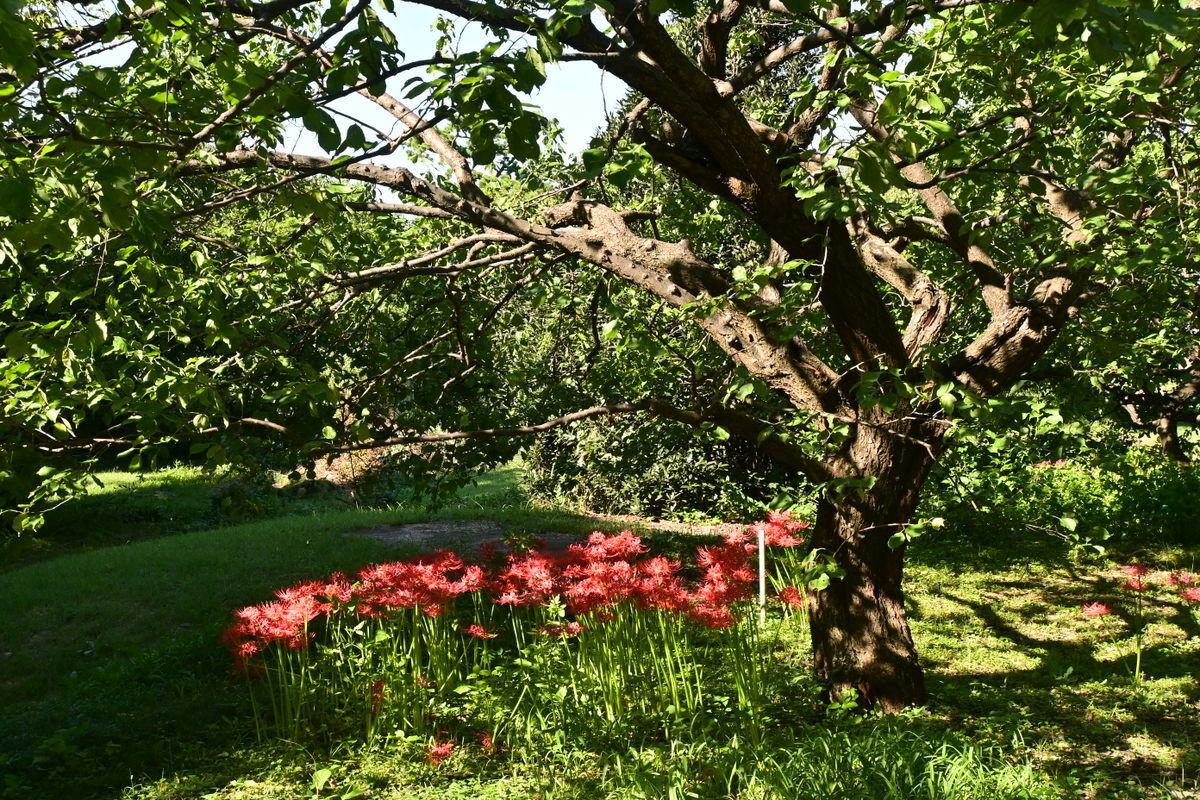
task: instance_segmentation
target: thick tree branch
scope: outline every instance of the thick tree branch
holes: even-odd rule
[[[900,170],[901,175],[914,184],[924,186],[916,191],[945,234],[948,240],[974,274],[980,285],[984,302],[993,317],[1004,314],[1012,305],[1010,280],[997,267],[991,256],[971,233],[961,213],[947,193],[933,182],[927,168],[921,163],[903,165],[899,157],[893,154],[893,158]],[[862,100],[851,106],[851,114],[875,140],[887,143],[895,140],[896,136],[879,122],[877,116],[878,109],[873,102]]]

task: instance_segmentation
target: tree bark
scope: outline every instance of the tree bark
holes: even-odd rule
[[[830,685],[833,700],[856,690],[859,701],[890,714],[926,700],[924,675],[905,614],[903,587],[904,546],[889,548],[890,536],[905,529],[912,517],[933,459],[933,452],[916,442],[860,426],[854,441],[841,453],[843,468],[852,463],[859,475],[877,478],[870,490],[849,489],[834,497],[819,500],[814,545],[832,554],[846,574],[824,590],[810,594],[811,634],[817,674]]]
[[[1178,429],[1178,419],[1173,415],[1168,415],[1156,420],[1155,427],[1160,446],[1165,457],[1180,467],[1187,469],[1192,467],[1192,463],[1180,440]]]

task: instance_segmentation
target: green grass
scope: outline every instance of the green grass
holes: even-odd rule
[[[265,599],[279,584],[402,555],[380,542],[342,535],[349,530],[428,519],[494,519],[510,531],[616,529],[582,516],[529,507],[516,491],[514,470],[492,472],[435,515],[413,508],[297,514],[238,526],[180,532],[208,503],[213,483],[197,474],[176,473],[110,481],[81,520],[110,532],[122,523],[111,518],[158,500],[168,506],[155,525],[131,530],[132,543],[77,551],[0,572],[0,590],[9,608],[0,618],[0,797],[248,800],[311,797],[313,773],[328,767],[333,777],[322,798],[362,788],[368,798],[650,797],[723,796],[719,780],[742,774],[741,796],[885,797],[879,786],[907,779],[904,797],[975,797],[1184,798],[1195,795],[1200,764],[1200,629],[1190,612],[1163,594],[1154,604],[1142,685],[1133,685],[1129,617],[1084,618],[1078,607],[1097,599],[1125,609],[1111,564],[1073,565],[1053,542],[1022,539],[990,550],[948,540],[919,543],[909,572],[910,606],[918,645],[928,669],[933,703],[897,722],[827,718],[812,682],[797,684],[797,717],[772,742],[754,781],[738,748],[700,739],[673,753],[659,748],[611,756],[604,764],[565,745],[535,768],[465,753],[440,770],[424,765],[417,750],[311,752],[297,745],[255,743],[244,686],[229,673],[229,660],[216,641],[233,608]],[[1189,567],[1189,553],[1147,546],[1139,555],[1156,565]],[[688,543],[659,533],[655,540],[677,553]],[[1017,789],[1006,796],[997,788],[1007,780]]]
[[[229,527],[165,535],[158,524],[130,529],[141,541],[89,549],[71,543],[52,552],[66,552],[55,558],[38,558],[0,574],[0,592],[11,610],[0,618],[0,790],[18,798],[52,785],[61,797],[85,797],[146,770],[176,769],[187,751],[209,760],[209,745],[247,735],[244,688],[229,675],[229,660],[217,641],[234,608],[263,600],[282,584],[409,554],[366,538],[345,536],[347,531],[433,519],[493,519],[515,533],[552,530],[582,533],[617,527],[572,514],[533,511],[513,494],[515,475],[511,468],[490,473],[460,493],[460,500],[434,513],[415,508],[300,514]],[[154,502],[195,510],[202,507],[214,482],[199,472],[179,468],[148,476],[117,476],[80,503],[71,516],[103,538]],[[163,510],[159,519],[185,528],[191,521]],[[70,540],[61,516],[48,533]]]
[[[1111,559],[1074,564],[1054,545],[1034,539],[967,556],[949,541],[917,555],[909,571],[911,620],[922,656],[930,671],[931,713],[951,727],[987,737],[1018,729],[1031,741],[1040,741],[1036,756],[1050,770],[1077,777],[1093,797],[1169,797],[1166,787],[1174,783],[1195,793],[1200,767],[1200,618],[1175,594],[1157,589],[1147,593],[1144,681],[1138,686],[1133,682],[1135,604],[1129,593],[1118,588],[1125,579]],[[1177,548],[1141,546],[1139,555],[1148,563],[1165,568],[1191,568],[1194,556]],[[1115,611],[1111,617],[1089,618],[1081,615],[1082,604],[1103,601]]]
[[[37,533],[6,542],[0,553],[8,567],[63,554],[198,530],[212,529],[237,520],[238,509],[221,505],[222,497],[237,489],[262,495],[271,490],[246,479],[230,477],[225,471],[209,472],[193,466],[179,466],[150,472],[98,472],[86,495],[48,512],[43,526]],[[317,498],[280,498],[271,515],[321,512],[347,508],[346,503],[334,495]]]

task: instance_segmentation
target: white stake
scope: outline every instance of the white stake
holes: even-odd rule
[[[759,566],[759,594],[760,616],[760,625],[765,627],[766,621],[766,570],[765,547],[765,528],[760,523],[757,527]]]

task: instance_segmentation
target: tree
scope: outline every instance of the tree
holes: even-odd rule
[[[1157,281],[1129,281],[1121,308],[1111,308],[1100,333],[1107,340],[1109,357],[1095,382],[1107,398],[1117,402],[1135,427],[1152,431],[1165,459],[1185,469],[1192,467],[1192,458],[1180,428],[1185,425],[1195,428],[1200,421],[1200,325],[1200,278],[1192,266],[1170,271]],[[1141,309],[1143,314],[1129,313]]]
[[[9,381],[26,393],[6,411],[7,434],[28,451],[91,447],[99,437],[143,448],[157,437],[262,432],[294,447],[329,448],[455,440],[494,442],[601,414],[642,412],[744,438],[780,466],[823,486],[814,542],[834,555],[847,577],[810,599],[816,667],[837,695],[851,689],[888,712],[925,699],[924,679],[905,615],[902,582],[906,535],[929,469],[963,421],[979,415],[1045,353],[1113,270],[1138,267],[1121,245],[1135,230],[1166,232],[1174,181],[1159,172],[1166,158],[1195,158],[1197,13],[1153,0],[942,0],[859,4],[723,0],[710,6],[625,0],[499,3],[482,0],[415,0],[485,30],[489,45],[461,53],[448,35],[433,59],[405,60],[402,17],[379,16],[368,3],[170,1],[83,13],[68,5],[3,10],[6,262],[32,304],[46,303],[56,276],[73,276],[121,245],[123,262],[171,263],[161,244],[165,235],[192,236],[191,254],[224,251],[214,279],[237,285],[230,296],[280,295],[268,318],[289,326],[244,336],[235,317],[206,317],[238,403],[210,396],[211,413],[186,421],[201,392],[182,391],[172,426],[147,407],[143,433],[98,437],[46,426],[46,384],[18,370],[32,335],[10,317]],[[654,395],[629,390],[666,384],[642,381],[558,384],[523,410],[561,405],[572,387],[582,408],[537,424],[504,423],[517,408],[491,389],[514,387],[503,347],[482,342],[517,294],[536,281],[571,303],[570,280],[586,264],[693,325],[725,362],[724,376]],[[554,60],[587,60],[630,88],[631,108],[578,169],[538,150],[545,123],[522,99]],[[303,228],[351,214],[386,214],[395,234],[386,252],[318,253]],[[668,236],[689,224],[654,218],[682,181],[715,204],[724,229],[707,240],[758,241],[759,254]],[[222,239],[195,226],[256,198],[281,215],[301,207],[303,218]],[[287,353],[283,378],[256,405],[278,404],[281,415],[257,417],[243,358],[252,343]],[[389,113],[404,132],[396,136],[356,119],[338,123],[338,100],[354,93]],[[118,304],[47,316],[93,326],[93,359]],[[282,150],[287,120],[302,120],[327,154]],[[386,300],[393,337],[361,302],[365,287]],[[348,326],[387,351],[364,357],[337,335]],[[99,66],[86,56],[128,41],[134,45],[118,66]],[[380,161],[410,145],[441,168]],[[444,407],[447,386],[487,400]],[[111,428],[129,431],[129,411],[109,406]],[[399,195],[401,203],[354,193],[357,184]],[[340,406],[370,410],[337,431]],[[306,327],[327,340],[333,359],[299,333]],[[426,319],[425,308],[446,308],[444,329]],[[397,97],[406,78],[420,109]],[[561,177],[549,191],[519,187]]]

